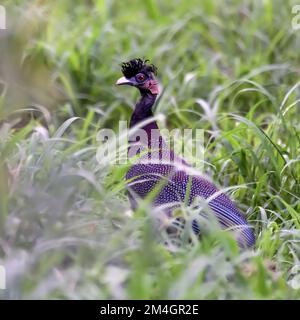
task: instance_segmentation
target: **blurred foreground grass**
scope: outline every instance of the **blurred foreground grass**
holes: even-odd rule
[[[0,298],[65,298],[69,299],[148,298],[235,299],[300,298],[300,194],[299,190],[300,164],[299,68],[300,32],[291,28],[293,1],[223,1],[162,1],[89,1],[78,3],[66,0],[51,2],[37,1],[3,1],[7,11],[8,30],[0,32],[0,261],[7,271],[7,290],[0,292]],[[223,234],[211,233],[200,242],[186,243],[171,251],[164,246],[146,208],[142,214],[132,215],[124,187],[125,166],[104,165],[96,161],[97,133],[102,127],[117,129],[119,120],[128,120],[137,96],[135,91],[115,88],[114,83],[120,75],[120,62],[135,57],[147,57],[159,67],[159,77],[164,89],[156,110],[167,117],[161,128],[205,128],[207,172],[221,187],[238,186],[232,194],[255,228],[258,243],[253,251],[240,253],[232,239]]]

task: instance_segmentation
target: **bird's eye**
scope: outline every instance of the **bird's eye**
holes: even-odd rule
[[[136,75],[136,80],[139,82],[143,82],[145,79],[145,75],[141,73],[140,73]]]

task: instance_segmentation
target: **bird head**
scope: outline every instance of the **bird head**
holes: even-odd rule
[[[119,79],[116,83],[118,85],[128,85],[133,86],[139,89],[141,93],[150,93],[154,95],[159,94],[158,81],[154,78],[157,72],[157,68],[152,64],[146,63],[150,60],[143,60],[138,58],[129,61],[129,62],[122,63],[121,68],[122,66],[122,72],[124,76]]]

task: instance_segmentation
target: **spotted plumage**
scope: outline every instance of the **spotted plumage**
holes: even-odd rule
[[[139,198],[144,198],[157,187],[159,189],[152,202],[153,207],[160,208],[168,215],[172,215],[173,210],[185,202],[190,206],[197,197],[206,200],[209,207],[215,215],[223,228],[234,230],[238,242],[241,247],[250,247],[254,245],[255,239],[253,232],[246,220],[234,203],[223,193],[219,192],[215,185],[207,179],[203,177],[183,159],[179,157],[171,150],[167,146],[159,132],[159,128],[153,118],[152,107],[155,102],[158,91],[157,83],[154,77],[157,69],[154,65],[148,65],[146,61],[139,59],[135,59],[121,65],[124,76],[116,83],[120,85],[127,84],[137,87],[141,94],[141,98],[137,103],[130,122],[130,128],[141,126],[147,137],[146,141],[137,141],[135,135],[129,137],[129,147],[128,154],[138,146],[138,150],[143,150],[135,163],[131,166],[126,175],[130,201],[133,208],[137,207]],[[193,222],[193,228],[195,232],[199,232],[200,226],[195,222]]]

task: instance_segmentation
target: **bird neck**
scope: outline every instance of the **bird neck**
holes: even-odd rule
[[[154,105],[157,95],[149,92],[145,92],[141,91],[141,98],[137,103],[136,105],[130,121],[130,128],[134,127],[135,126],[139,123],[152,117],[153,117],[152,105],[153,106]],[[158,128],[157,124],[155,120],[153,120],[153,122],[146,124],[141,128],[146,130],[149,128]]]
[[[130,148],[129,146],[128,152],[129,154],[132,150],[136,150],[136,144],[139,140],[138,145],[146,146],[152,150],[162,149],[165,144],[161,135],[156,121],[154,119],[147,122],[139,128],[139,129],[146,133],[146,136],[141,136],[138,140],[134,133],[128,137]],[[156,100],[157,94],[153,94],[149,92],[141,92],[141,98],[136,105],[130,121],[130,129],[142,122],[153,117],[152,107]],[[142,140],[145,138],[146,140]]]

